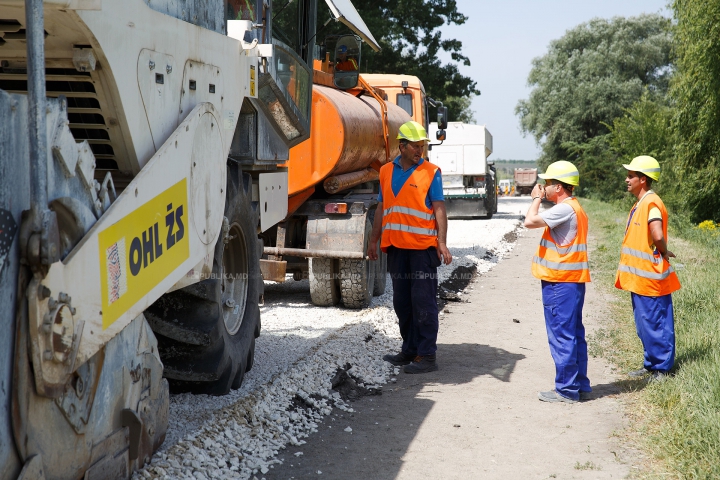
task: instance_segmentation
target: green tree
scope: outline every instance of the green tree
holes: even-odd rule
[[[663,170],[661,181],[653,185],[653,189],[662,193],[664,201],[669,204],[677,205],[677,191],[673,169],[673,148],[676,141],[675,131],[672,127],[672,122],[674,110],[668,102],[669,97],[662,98],[646,93],[633,106],[626,110],[624,115],[614,120],[609,138],[609,144],[612,151],[618,156],[622,163],[628,163],[635,157],[641,155],[650,155],[658,160]],[[616,167],[618,174],[618,178],[626,176],[626,170],[618,163]]]
[[[444,105],[449,107],[449,116],[452,121],[462,122],[472,124],[476,124],[476,119],[474,115],[475,112],[471,109],[471,105],[474,95],[471,95],[463,97],[446,97],[444,100]],[[432,116],[430,120],[433,120]]]
[[[677,178],[682,181],[681,187],[682,205],[691,215],[691,219],[696,222],[708,219],[720,222],[720,0],[675,0],[673,6],[677,22],[675,37],[675,44],[677,59],[677,73],[670,92],[677,103],[673,123],[678,139],[673,165]]]
[[[535,59],[527,82],[532,88],[529,99],[520,101],[516,108],[523,132],[531,134],[542,147],[540,162],[542,168],[557,160],[569,160],[575,162],[580,170],[583,188],[601,194],[609,189],[605,181],[612,181],[614,168],[606,169],[616,162],[610,153],[603,151],[609,144],[609,133],[613,120],[623,115],[625,109],[631,107],[645,93],[662,97],[666,93],[671,72],[671,20],[653,13],[630,18],[594,19],[570,30],[561,38],[550,43],[548,54]]]
[[[470,60],[462,54],[462,42],[454,39],[443,38],[441,28],[445,25],[453,24],[462,25],[468,18],[457,10],[456,0],[370,0],[353,3],[382,49],[379,53],[365,46],[362,51],[361,72],[407,74],[419,77],[425,87],[427,95],[448,105],[450,120],[461,121],[473,117],[469,97],[480,94],[475,81],[459,72],[458,63],[470,66]],[[320,30],[331,13],[319,2],[317,41],[321,43],[326,35],[347,34],[348,28],[340,23],[331,22],[327,27]],[[282,28],[292,29],[297,17],[297,8],[290,5],[274,21]],[[443,51],[449,53],[453,62],[443,64],[437,57]]]

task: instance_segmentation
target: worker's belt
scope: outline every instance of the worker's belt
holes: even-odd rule
[[[533,262],[550,269],[557,270],[585,270],[589,269],[588,262],[562,263],[548,261],[536,256],[533,258]]]
[[[417,234],[431,236],[437,236],[437,230],[433,229],[427,229],[418,227],[414,227],[402,224],[389,223],[383,226],[382,231],[388,230],[392,230]]]
[[[544,238],[540,239],[540,245],[546,248],[551,248],[557,251],[561,255],[565,255],[570,253],[574,253],[583,251],[587,251],[587,246],[584,244],[571,245],[567,247],[561,247],[554,243]]]
[[[393,206],[384,210],[384,215],[388,215],[392,213],[398,213],[405,214],[413,216],[420,218],[424,220],[435,220],[435,213],[426,213],[421,211],[406,207],[400,206]]]

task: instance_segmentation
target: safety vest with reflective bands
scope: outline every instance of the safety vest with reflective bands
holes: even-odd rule
[[[562,246],[557,244],[552,236],[550,227],[546,227],[537,250],[532,262],[532,274],[539,279],[551,282],[584,283],[591,281],[590,276],[587,251],[588,217],[576,199],[572,197],[564,202],[572,207],[577,217],[577,233],[572,243]]]
[[[658,195],[650,192],[635,204],[628,218],[625,236],[621,248],[621,257],[616,276],[615,285],[618,289],[629,291],[640,295],[657,297],[669,294],[679,289],[680,284],[676,274],[668,261],[664,259],[657,249],[650,249],[653,243],[648,224],[649,213],[653,206],[660,210],[662,218],[663,235],[667,242],[667,226],[668,214],[663,202]]]
[[[381,167],[379,177],[383,200],[383,213],[381,246],[382,252],[387,252],[387,248],[392,245],[398,248],[417,250],[422,250],[432,247],[437,247],[437,225],[434,211],[426,206],[425,200],[427,196],[438,167],[425,160],[416,167],[396,196],[392,189],[392,174],[395,167],[394,162],[389,162]]]

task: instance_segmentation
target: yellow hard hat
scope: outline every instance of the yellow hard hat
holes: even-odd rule
[[[414,142],[426,140],[431,140],[427,137],[427,133],[425,129],[420,123],[413,121],[408,121],[399,128],[397,139],[402,139]]]
[[[651,156],[643,155],[633,158],[630,164],[623,164],[624,168],[630,171],[640,172],[656,181],[659,180],[661,169],[657,160]]]
[[[549,165],[545,173],[537,175],[542,179],[550,179],[557,180],[568,185],[577,186],[579,185],[579,173],[576,167],[571,162],[565,161],[558,161]]]

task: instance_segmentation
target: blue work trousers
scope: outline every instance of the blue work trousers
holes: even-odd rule
[[[433,247],[423,250],[402,249],[390,246],[387,252],[388,270],[391,276],[393,287],[393,306],[399,321],[400,332],[403,340],[402,352],[408,355],[430,356],[435,355],[437,348],[436,344],[439,324],[438,320],[437,291],[438,286],[437,269],[440,263],[437,254],[437,250]]]
[[[582,312],[586,287],[584,283],[574,283],[542,281],[542,296],[550,351],[556,367],[555,387],[558,393],[574,400],[579,400],[579,392],[590,392],[591,388],[587,373],[588,358],[584,327],[582,321]]]
[[[631,298],[634,314],[637,334],[643,344],[644,352],[644,367],[648,370],[656,370],[662,372],[668,372],[674,366],[675,351],[674,313],[671,294],[658,297],[645,296],[631,293]]]

